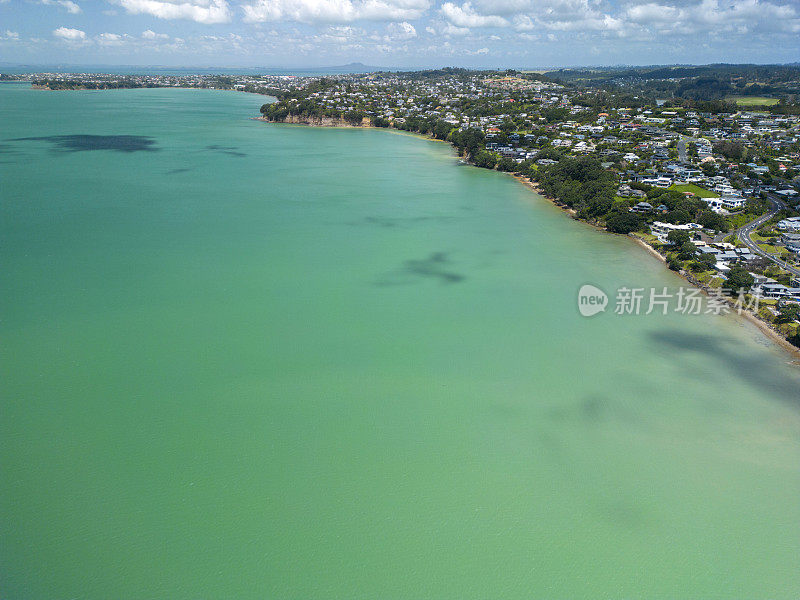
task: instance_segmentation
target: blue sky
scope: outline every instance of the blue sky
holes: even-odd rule
[[[0,59],[3,63],[287,67],[338,65],[356,61],[383,67],[462,66],[485,67],[541,67],[587,65],[735,62],[800,62],[800,0],[459,0],[439,2],[432,0],[0,0]]]

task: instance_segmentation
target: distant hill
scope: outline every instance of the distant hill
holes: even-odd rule
[[[368,73],[377,71],[398,70],[396,69],[390,69],[385,67],[369,66],[359,62],[354,62],[346,65],[326,67],[302,69],[304,71],[311,71],[337,73]]]

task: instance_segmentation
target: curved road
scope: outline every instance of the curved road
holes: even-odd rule
[[[769,199],[772,209],[764,215],[746,224],[736,232],[738,239],[743,243],[754,253],[772,261],[782,268],[800,278],[800,269],[792,266],[780,259],[764,251],[752,240],[750,236],[753,231],[757,229],[765,222],[771,218],[779,211],[785,207],[784,201],[770,195]]]

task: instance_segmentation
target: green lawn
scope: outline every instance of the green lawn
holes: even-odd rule
[[[778,99],[756,96],[731,96],[725,99],[733,102],[740,106],[770,106],[778,103]]]
[[[674,184],[668,189],[673,190],[680,192],[689,192],[693,193],[697,196],[702,198],[706,198],[719,197],[719,194],[713,192],[700,187],[693,184],[684,184],[678,185]]]
[[[774,238],[768,238],[760,235],[754,232],[750,236],[753,241],[757,243],[761,243],[770,244],[776,239]]]
[[[647,243],[651,245],[661,245],[659,240],[655,235],[647,233],[639,233],[637,237],[638,237]]]
[[[768,253],[773,254],[780,257],[788,252],[782,247],[769,244],[765,243],[757,243],[758,247]]]
[[[717,279],[721,279],[718,274],[714,271],[702,271],[704,272],[695,273],[694,276],[696,280],[702,284],[711,285],[713,281]],[[713,287],[719,287],[720,282],[716,282],[718,284]]]

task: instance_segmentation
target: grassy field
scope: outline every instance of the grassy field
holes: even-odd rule
[[[674,184],[668,189],[683,192],[689,192],[693,193],[697,196],[703,198],[719,197],[719,194],[705,189],[700,187],[693,184],[684,184],[678,185]]]
[[[699,283],[703,284],[710,285],[712,280],[719,277],[717,273],[713,271],[704,271],[699,273],[695,273],[694,276]]]
[[[783,247],[777,246],[770,244],[757,242],[757,246],[766,252],[777,256],[781,257],[789,253]]]
[[[778,99],[756,96],[731,96],[725,99],[733,101],[740,106],[770,106],[778,103]]]
[[[762,236],[755,232],[750,235],[752,240],[758,244],[762,243],[769,244],[773,242],[775,238],[770,238]]]
[[[719,289],[721,288],[725,280],[725,276],[715,271],[705,271],[694,275],[698,282],[709,287]]]
[[[655,235],[648,233],[638,232],[634,232],[628,235],[632,237],[637,238],[651,245],[660,244],[658,239]]]

